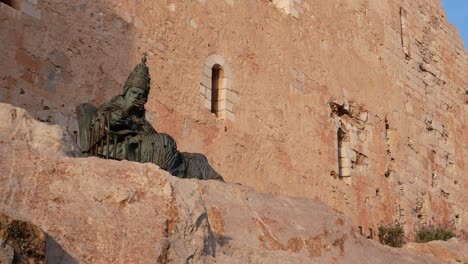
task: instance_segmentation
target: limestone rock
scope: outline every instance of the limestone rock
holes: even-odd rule
[[[13,248],[5,243],[5,241],[1,240],[0,241],[0,263],[10,264],[13,262],[14,254]]]
[[[404,247],[415,251],[421,254],[428,255],[432,255],[440,259],[445,262],[450,263],[468,263],[468,243],[459,241],[457,238],[452,238],[447,241],[431,241],[427,243],[407,243]]]
[[[74,156],[79,155],[79,149],[73,142],[73,137],[69,134],[60,126],[47,124],[34,119],[24,110],[19,108],[11,107],[0,102],[0,114],[1,118],[0,127],[0,140],[3,144],[8,143],[11,151],[22,150],[26,147],[30,153],[55,156],[56,155],[63,155]]]
[[[39,120],[64,126],[72,133],[77,130],[75,107],[85,101],[100,105],[121,91],[126,77],[146,51],[152,80],[147,108],[149,120],[155,128],[174,137],[182,151],[204,153],[215,168],[227,181],[239,182],[258,191],[319,200],[344,213],[351,219],[355,228],[361,226],[368,236],[370,228],[377,230],[379,225],[400,221],[409,235],[415,226],[427,224],[444,225],[452,223],[460,234],[468,234],[468,192],[466,116],[468,77],[468,53],[456,28],[448,22],[441,0],[347,1],[279,0],[119,1],[9,0],[0,2],[0,31],[2,51],[0,55],[0,101],[23,107]],[[350,130],[349,156],[341,161],[336,147],[338,118],[329,119],[332,111],[328,102],[335,100],[349,113],[340,118]],[[224,77],[219,79],[218,100],[213,100],[213,68],[216,64],[223,67]],[[217,119],[210,110],[214,101],[225,108],[226,120]],[[345,171],[338,171],[339,161],[349,164]]]
[[[257,193],[251,188],[237,184],[214,181],[185,180],[173,177],[153,164],[143,164],[126,161],[117,161],[94,158],[81,158],[72,137],[62,127],[43,124],[30,117],[24,110],[0,103],[0,120],[4,120],[0,128],[0,188],[0,212],[17,221],[27,222],[40,228],[45,237],[45,258],[48,263],[385,263],[389,261],[403,263],[441,263],[436,256],[427,256],[413,250],[388,248],[356,234],[346,216],[318,201]],[[1,248],[0,252],[8,257],[11,251]]]

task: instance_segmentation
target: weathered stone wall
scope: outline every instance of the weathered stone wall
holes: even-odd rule
[[[406,1],[339,1],[301,0],[299,16],[285,14],[273,2],[257,0],[140,1],[138,5],[131,1],[65,1],[47,0],[36,3],[41,16],[33,17],[0,3],[0,34],[2,38],[0,61],[0,100],[26,108],[40,120],[65,125],[71,131],[76,130],[74,107],[85,100],[98,105],[119,93],[125,78],[144,52],[148,51],[152,80],[148,118],[159,131],[169,133],[176,139],[181,150],[206,153],[214,167],[228,180],[255,187],[259,191],[318,199],[349,215],[356,226],[362,226],[366,233],[381,224],[402,222],[410,233],[414,226],[425,223],[452,223],[459,229],[467,229],[466,189],[468,184],[466,175],[467,137],[465,132],[468,78],[468,56],[455,28],[447,22],[440,1],[424,0]],[[213,54],[222,56],[230,68],[233,117],[226,119],[216,118],[206,107],[206,96],[200,96],[200,84],[204,81],[206,60]],[[344,133],[338,145],[340,128]]]

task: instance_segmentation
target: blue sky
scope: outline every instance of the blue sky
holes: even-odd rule
[[[448,20],[459,29],[460,34],[463,39],[465,44],[465,48],[468,48],[468,0],[442,0],[444,8],[446,11]]]

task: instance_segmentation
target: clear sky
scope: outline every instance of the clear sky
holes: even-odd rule
[[[465,44],[465,48],[468,48],[468,0],[442,0],[444,8],[446,11],[448,20],[457,27],[463,40]]]

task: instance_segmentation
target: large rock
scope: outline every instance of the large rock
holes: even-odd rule
[[[378,230],[379,224],[404,223],[405,232],[411,233],[418,224],[453,225],[460,234],[468,233],[468,182],[466,110],[468,79],[468,53],[456,29],[448,21],[440,0],[353,0],[339,1],[297,0],[201,0],[183,1],[153,0],[149,1],[119,0],[9,0],[0,2],[0,101],[23,107],[39,120],[65,126],[71,132],[77,129],[75,106],[88,101],[97,106],[121,92],[126,78],[144,52],[148,52],[148,63],[152,80],[147,108],[147,118],[155,128],[172,136],[182,151],[204,153],[215,169],[228,181],[241,183],[263,192],[318,199],[343,212],[369,235],[368,229]],[[211,113],[212,67],[215,63],[223,68],[225,79],[220,79],[218,96],[230,119],[222,121]],[[276,10],[274,2],[287,9],[288,2],[301,6],[298,20]],[[338,129],[341,125],[348,133],[338,154]],[[39,20],[30,10],[41,13]]]
[[[14,254],[13,248],[5,243],[6,242],[0,239],[0,263],[4,263],[9,264],[13,262]]]
[[[344,215],[317,201],[256,193],[253,189],[236,184],[213,181],[184,180],[173,177],[153,164],[141,164],[133,162],[106,160],[95,158],[82,158],[72,136],[66,133],[62,127],[47,125],[31,118],[24,110],[0,103],[0,169],[0,212],[14,219],[27,222],[40,228],[46,236],[45,260],[51,263],[319,263],[386,263],[390,261],[404,263],[440,263],[436,256],[425,256],[411,249],[393,249],[356,235]]]
[[[403,247],[414,250],[420,254],[425,255],[431,255],[436,257],[440,259],[445,262],[452,263],[468,263],[468,244],[465,242],[461,242],[456,238],[452,238],[447,241],[431,241],[427,243],[408,243]]]

